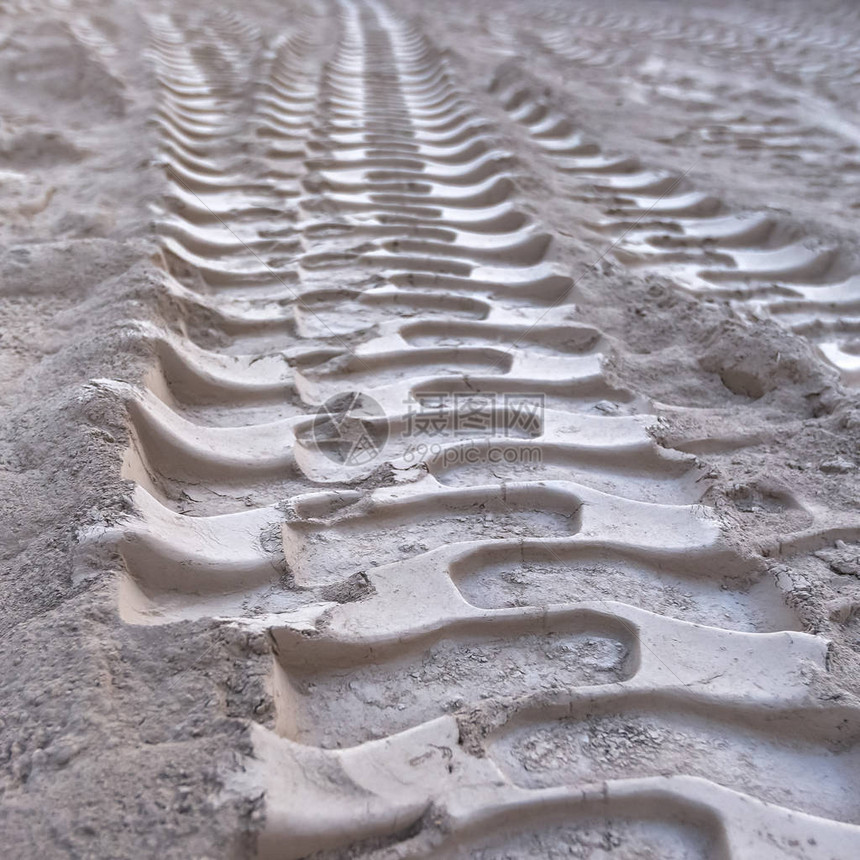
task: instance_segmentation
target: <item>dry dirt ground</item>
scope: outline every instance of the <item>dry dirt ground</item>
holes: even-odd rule
[[[0,7],[0,656],[0,843],[12,858],[588,858],[592,860],[852,860],[860,855],[860,230],[860,9],[850,2],[686,3],[679,0],[477,0],[206,3],[14,0]]]

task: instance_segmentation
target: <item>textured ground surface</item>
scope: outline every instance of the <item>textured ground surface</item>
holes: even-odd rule
[[[850,860],[860,854],[860,460],[860,114],[860,14],[850,3],[514,2],[164,3],[20,0],[0,7],[0,246],[0,834],[12,857],[303,858],[788,858]]]

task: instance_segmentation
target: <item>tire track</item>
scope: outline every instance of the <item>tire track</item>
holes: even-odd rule
[[[127,403],[134,439],[124,474],[135,482],[136,519],[112,535],[129,569],[120,596],[123,617],[138,624],[214,616],[268,629],[275,644],[275,726],[255,728],[254,775],[266,788],[267,818],[259,854],[279,859],[353,850],[367,856],[466,856],[499,840],[511,851],[530,833],[552,843],[563,820],[590,834],[594,818],[618,818],[623,832],[688,856],[743,856],[750,844],[767,857],[775,844],[815,837],[807,856],[828,856],[834,845],[857,840],[850,774],[810,799],[807,775],[830,766],[836,737],[847,748],[857,716],[851,708],[815,709],[808,680],[826,673],[826,640],[800,632],[772,582],[726,547],[715,513],[700,505],[702,472],[694,458],[656,448],[646,401],[608,381],[601,360],[614,344],[576,316],[574,283],[555,259],[555,239],[520,206],[515,164],[430,40],[379,2],[340,2],[334,45],[323,36],[333,21],[308,15],[291,34],[269,40],[234,16],[180,26],[168,18],[154,22],[153,54],[163,94],[158,116],[168,181],[157,228],[163,258],[166,325],[137,327],[155,361],[143,391],[108,383]],[[581,713],[601,742],[623,751],[631,735],[647,737],[654,755],[598,773],[600,744],[569,754]],[[385,424],[391,436],[382,461],[356,462],[339,450],[344,426],[362,434]],[[763,748],[783,770],[739,782],[738,763]],[[527,112],[523,121],[562,149],[570,134]],[[565,765],[545,779],[530,763],[542,748]],[[615,161],[588,154],[587,170],[630,178]],[[348,413],[357,392],[380,406],[375,417]],[[528,446],[541,453],[537,463],[495,455]],[[489,422],[460,426],[459,402]],[[687,766],[691,751],[713,748],[715,736],[726,747]],[[516,812],[523,828],[509,833],[499,823]],[[239,128],[254,127],[254,144],[245,147]],[[781,733],[764,728],[765,714],[781,722]]]
[[[648,105],[652,113],[666,106],[665,116],[673,132],[658,141],[674,146],[695,147],[704,159],[719,159],[729,155],[731,164],[751,161],[780,178],[787,172],[803,178],[814,201],[836,185],[830,176],[839,176],[838,185],[855,184],[858,165],[856,155],[860,131],[855,122],[847,81],[857,76],[857,66],[831,63],[834,56],[852,55],[845,32],[834,32],[830,23],[818,24],[819,34],[812,39],[809,17],[801,24],[795,10],[764,18],[739,7],[725,20],[708,20],[694,14],[681,23],[658,13],[645,19],[634,14],[624,15],[595,13],[568,19],[560,9],[538,13],[539,27],[519,32],[523,43],[549,53],[549,66],[572,66],[599,88],[604,81],[590,73],[590,54],[578,43],[593,44],[605,67],[613,69],[617,96],[636,105]],[[737,79],[733,72],[740,66],[753,69],[753,83]]]
[[[583,222],[586,227],[611,242],[611,254],[624,264],[667,272],[683,289],[729,299],[756,315],[769,315],[816,343],[822,356],[839,369],[846,383],[857,384],[859,365],[855,356],[857,290],[860,283],[856,256],[837,245],[816,239],[787,218],[774,213],[742,210],[713,195],[696,190],[686,173],[646,167],[636,157],[606,153],[577,129],[571,120],[552,105],[526,77],[515,71],[503,73],[492,85],[511,119],[523,127],[535,148],[552,163],[562,177],[571,196],[593,207],[594,215]]]
[[[585,66],[620,67],[638,55],[630,50],[631,45],[642,45],[638,57],[656,44],[655,55],[666,54],[659,45],[691,47],[711,65],[724,64],[739,56],[747,63],[764,74],[792,82],[815,76],[824,92],[856,80],[858,52],[850,28],[857,18],[856,10],[839,9],[840,26],[834,28],[831,15],[810,19],[802,6],[780,9],[781,15],[763,15],[755,9],[739,4],[725,10],[726,14],[710,9],[691,16],[677,16],[670,10],[650,9],[647,15],[628,9],[596,8],[583,4],[575,8],[549,3],[536,11],[537,27],[524,30],[543,40],[547,48]]]

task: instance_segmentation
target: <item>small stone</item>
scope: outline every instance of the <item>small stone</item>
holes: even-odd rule
[[[49,750],[49,754],[53,764],[57,767],[63,767],[69,763],[81,750],[81,744],[77,743],[73,740],[64,738],[52,745]]]
[[[842,425],[847,429],[856,429],[860,428],[860,410],[852,410],[842,419]]]
[[[823,461],[819,466],[820,471],[829,474],[844,474],[853,471],[856,467],[854,463],[838,455],[837,457]]]

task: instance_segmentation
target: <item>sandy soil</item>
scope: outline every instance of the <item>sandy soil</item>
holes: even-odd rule
[[[850,860],[860,854],[860,521],[858,517],[860,413],[860,115],[860,13],[852,3],[484,2],[351,0],[230,5],[23,0],[0,8],[0,538],[4,648],[0,649],[0,835],[10,857],[307,858],[790,858]]]

